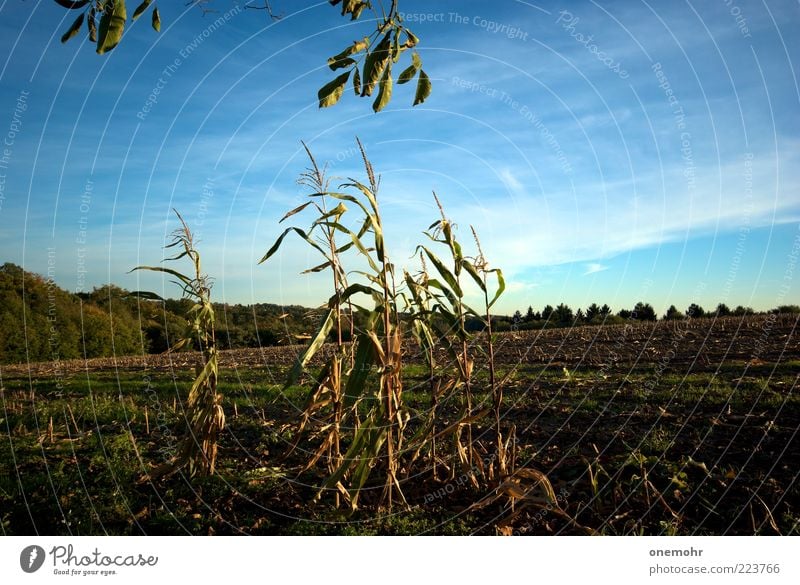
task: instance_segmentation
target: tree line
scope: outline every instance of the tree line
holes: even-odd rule
[[[615,313],[608,304],[599,305],[594,302],[585,309],[579,308],[574,311],[569,305],[562,303],[554,307],[548,303],[541,311],[536,311],[530,305],[525,313],[518,310],[510,317],[498,318],[499,330],[516,329],[520,330],[553,327],[568,327],[582,325],[608,325],[619,324],[631,321],[654,322],[659,320],[658,314],[650,303],[638,302],[632,309],[620,309]],[[707,310],[696,303],[692,303],[682,312],[673,303],[659,319],[666,321],[714,317],[744,316],[764,313],[738,304],[733,310],[724,303],[719,303],[714,310]],[[800,313],[800,305],[782,305],[767,312],[774,313]]]
[[[145,301],[113,283],[82,293],[71,293],[57,286],[50,280],[10,263],[0,266],[0,364],[116,356],[163,352],[185,335],[187,325],[186,314],[191,302],[186,299],[166,299],[162,301]],[[252,305],[213,303],[218,320],[217,337],[221,349],[238,349],[301,343],[308,339],[318,324],[320,310],[301,307],[262,303]],[[614,311],[606,304],[593,303],[586,308],[574,310],[567,304],[546,305],[540,312],[529,306],[524,313],[518,310],[512,315],[492,315],[492,330],[497,332],[588,325],[620,324],[630,320],[655,322],[659,317],[650,303],[639,302],[633,308]],[[661,319],[672,320],[757,314],[752,308],[740,306],[731,309],[722,303],[709,312],[694,302],[684,312],[671,305]],[[465,320],[465,329],[473,332],[485,329],[486,321],[476,316]],[[784,305],[770,311],[781,313],[800,313],[798,305]],[[346,342],[352,329],[343,327]],[[354,328],[362,326],[354,315]]]
[[[191,303],[188,299],[143,300],[125,289],[112,284],[102,286],[85,293],[71,293],[57,286],[52,280],[24,270],[18,265],[7,263],[0,266],[0,364],[130,355],[164,352],[186,333],[187,325],[186,312]],[[217,332],[221,349],[248,348],[301,342],[316,327],[317,315],[315,311],[299,306],[286,306],[264,303],[250,305],[215,303],[215,310],[219,320]]]

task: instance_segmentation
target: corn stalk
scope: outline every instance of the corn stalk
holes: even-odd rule
[[[454,449],[463,471],[476,489],[480,486],[474,471],[482,469],[482,461],[474,454],[473,423],[484,416],[486,412],[473,412],[472,377],[474,362],[469,345],[470,337],[466,329],[467,316],[478,316],[476,312],[465,303],[462,276],[464,271],[480,281],[473,266],[463,254],[462,247],[455,236],[455,226],[446,216],[439,200],[434,193],[434,198],[440,212],[440,219],[430,225],[425,234],[432,242],[443,245],[449,254],[450,267],[428,247],[419,245],[418,250],[431,262],[440,278],[431,278],[427,280],[428,289],[437,299],[433,309],[446,325],[449,331],[440,338],[446,342],[446,348],[457,368],[457,377],[451,388],[461,390],[462,410],[460,420],[434,436],[452,431],[454,435]],[[451,480],[455,474],[455,467],[451,467]],[[466,428],[466,446],[464,442],[463,432]]]
[[[471,226],[478,253],[473,262],[465,264],[466,268],[477,282],[483,293],[488,359],[489,382],[495,420],[495,443],[496,455],[495,462],[498,468],[498,476],[504,476],[508,474],[508,462],[507,445],[503,443],[501,424],[501,414],[503,395],[503,388],[502,383],[497,383],[494,358],[494,345],[491,312],[492,307],[505,290],[505,282],[501,269],[490,269],[475,229]],[[494,274],[497,281],[497,287],[490,301],[488,278],[490,274]]]
[[[176,261],[186,257],[193,263],[194,275],[188,276],[172,269],[160,266],[138,266],[130,271],[146,270],[164,273],[176,278],[175,283],[181,287],[183,297],[191,299],[193,303],[187,314],[187,333],[173,345],[169,351],[176,351],[195,343],[199,345],[203,362],[196,368],[196,375],[187,400],[186,416],[189,431],[179,444],[176,454],[167,462],[159,466],[148,476],[153,479],[172,474],[187,466],[190,477],[198,473],[211,476],[215,471],[218,438],[225,425],[225,417],[222,405],[222,395],[217,392],[218,364],[215,330],[215,314],[210,298],[211,280],[202,270],[200,253],[195,247],[193,234],[180,214],[175,210],[181,225],[172,235],[172,241],[166,248],[179,248],[179,253],[165,261]],[[155,294],[141,291],[134,294],[141,298],[163,300]]]
[[[381,466],[386,474],[381,502],[391,509],[396,499],[405,502],[398,480],[399,457],[407,415],[403,409],[401,372],[402,334],[397,307],[398,296],[394,281],[394,268],[387,256],[377,197],[379,182],[359,140],[358,144],[368,177],[366,183],[351,179],[340,187],[344,192],[329,191],[312,167],[314,186],[325,187],[311,196],[339,200],[331,211],[317,204],[319,215],[308,232],[295,227],[286,229],[260,261],[265,262],[278,250],[285,236],[293,231],[325,257],[324,263],[309,270],[314,273],[331,267],[339,275],[334,281],[334,294],[329,298],[326,314],[317,333],[299,356],[287,380],[287,385],[297,381],[334,327],[341,326],[341,307],[346,303],[362,312],[366,324],[363,331],[354,332],[351,366],[343,375],[338,362],[337,384],[344,384],[341,401],[339,425],[350,419],[358,421],[358,406],[362,399],[369,398],[370,407],[365,419],[356,425],[347,452],[341,457],[320,490],[318,497],[326,490],[332,489],[343,495],[353,509],[357,506],[358,498],[374,467]],[[368,270],[352,271],[365,281],[347,285],[338,255],[351,250],[368,266]],[[351,230],[341,221],[348,204],[355,206],[363,215],[363,223],[357,233]],[[322,395],[319,386],[311,392],[306,412],[317,409]],[[317,229],[329,234],[327,248],[312,237]],[[372,308],[363,307],[355,301],[366,297],[372,300]],[[346,243],[337,248],[332,234],[341,234]],[[284,219],[305,209],[311,201],[287,213]],[[329,363],[328,372],[335,371]]]

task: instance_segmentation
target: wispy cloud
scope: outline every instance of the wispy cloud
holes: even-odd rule
[[[503,168],[499,175],[502,181],[509,191],[516,196],[524,195],[525,190],[523,185],[512,172],[509,168]]]
[[[582,273],[585,276],[595,274],[609,269],[609,266],[599,263],[589,263],[585,264],[586,271]]]

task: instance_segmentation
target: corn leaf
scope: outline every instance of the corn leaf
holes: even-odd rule
[[[75,20],[68,30],[65,32],[61,38],[61,43],[65,43],[76,35],[77,35],[83,23],[85,15],[84,13],[81,13]]]
[[[292,369],[287,377],[284,388],[287,388],[295,384],[300,377],[305,367],[308,363],[324,344],[335,323],[335,316],[333,310],[328,310],[319,328],[309,344],[296,359]]]
[[[456,296],[460,298],[463,297],[463,292],[456,278],[453,274],[436,255],[427,248],[423,246],[421,247],[439,273]]]
[[[113,4],[105,9],[101,17],[98,32],[98,39],[96,53],[103,54],[114,49],[120,41],[123,33],[127,17],[125,4],[125,0],[113,0]]]
[[[319,107],[322,108],[329,107],[337,103],[341,97],[343,93],[345,85],[350,75],[350,71],[347,71],[325,85],[318,91]]]
[[[141,15],[149,6],[152,2],[152,0],[144,0],[135,10],[132,16],[132,21],[136,21]]]
[[[420,70],[415,97],[413,104],[415,106],[423,103],[430,95],[432,89],[432,85],[428,76],[423,70]]]
[[[187,287],[191,287],[192,282],[190,278],[172,269],[156,266],[138,266],[129,271],[130,272],[141,270],[146,270],[158,272],[162,272],[173,276],[177,278]]]
[[[501,269],[494,269],[488,272],[495,272],[498,283],[498,287],[493,298],[489,303],[489,307],[493,306],[494,304],[504,292],[506,287],[505,281]]]
[[[391,43],[391,31],[389,31],[378,44],[373,52],[369,52],[366,58],[363,69],[363,85],[361,95],[362,97],[371,95],[374,88],[380,79],[384,69],[387,65],[390,57],[389,50]]]
[[[378,96],[376,98],[373,104],[373,111],[376,113],[380,111],[388,104],[391,99],[392,91],[392,83],[393,85],[391,70],[391,63],[386,68],[380,83]]]
[[[259,261],[258,264],[261,264],[271,257],[280,247],[283,240],[289,233],[294,232],[298,234],[299,236],[313,247],[319,251],[327,258],[327,252],[304,231],[301,228],[291,227],[285,230],[279,237],[273,245]]]

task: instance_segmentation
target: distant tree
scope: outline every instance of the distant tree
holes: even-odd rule
[[[607,317],[612,314],[612,309],[606,304],[604,304],[600,309],[600,316],[604,318]]]
[[[524,322],[528,323],[538,319],[538,318],[532,307],[533,306],[529,306],[524,317]]]
[[[552,306],[548,304],[543,309],[541,315],[542,320],[546,321],[550,321],[554,310]]]
[[[631,318],[633,313],[629,310],[625,309],[621,309],[617,314],[617,316],[621,318],[626,320]]]
[[[591,322],[600,315],[600,307],[596,303],[592,303],[586,310],[585,317],[587,321]]]
[[[562,303],[557,306],[553,312],[552,318],[557,324],[562,325],[568,325],[573,323],[574,319],[573,310],[567,305]]]
[[[653,307],[649,303],[639,302],[635,305],[631,316],[638,320],[643,321],[656,321],[657,319],[656,313]]]
[[[739,305],[734,309],[733,314],[735,316],[742,316],[750,314],[754,314],[754,313],[753,309],[749,307],[745,307],[741,305]]]
[[[703,308],[695,303],[693,303],[687,308],[686,313],[687,317],[692,318],[700,318],[705,316],[705,312]]]
[[[663,320],[681,320],[684,318],[684,314],[679,311],[674,304],[669,307],[664,315]]]
[[[586,320],[586,318],[582,310],[579,307],[575,314],[575,323],[578,324],[583,324]]]
[[[731,311],[728,306],[724,303],[719,303],[715,311],[717,317],[725,317],[731,315]]]

